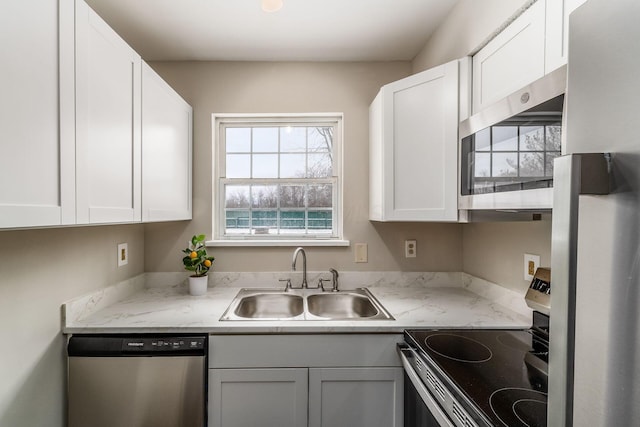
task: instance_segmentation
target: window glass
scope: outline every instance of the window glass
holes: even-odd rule
[[[216,122],[221,131],[215,133],[223,136],[218,152],[219,165],[214,169],[219,171],[214,188],[222,188],[222,195],[214,195],[214,219],[217,239],[312,238],[339,238],[339,220],[341,216],[336,203],[339,198],[341,165],[336,160],[340,144],[338,131],[341,119],[320,117],[318,124],[311,118],[296,120],[288,119],[278,120],[270,118],[263,120],[253,118],[222,119]]]

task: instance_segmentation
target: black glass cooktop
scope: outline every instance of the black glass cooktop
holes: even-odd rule
[[[541,352],[541,342],[526,330],[407,330],[404,338],[410,346],[419,349],[419,354],[459,402],[470,412],[481,412],[479,418],[489,425],[501,427],[546,427],[547,387],[547,378],[540,368],[546,364],[531,356]]]

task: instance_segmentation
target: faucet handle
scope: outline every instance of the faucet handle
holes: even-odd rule
[[[323,284],[324,282],[328,282],[332,279],[324,279],[320,278],[318,281],[318,285],[317,288],[322,290],[320,291],[324,292],[325,290]]]
[[[284,291],[287,292],[292,289],[291,280],[292,279],[279,279],[280,282],[286,282],[285,289]]]

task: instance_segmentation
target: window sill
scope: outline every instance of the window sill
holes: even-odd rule
[[[301,246],[310,247],[314,246],[319,247],[347,247],[351,245],[349,240],[318,239],[316,240],[308,239],[310,240],[243,240],[239,239],[237,240],[216,240],[206,241],[205,243],[207,247],[286,247]]]

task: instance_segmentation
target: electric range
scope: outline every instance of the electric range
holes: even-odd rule
[[[438,426],[459,427],[545,427],[547,423],[547,379],[549,318],[547,314],[533,311],[533,328],[524,330],[484,329],[456,329],[406,330],[404,334],[405,344],[399,348],[405,371],[405,427]],[[535,278],[533,286],[540,288],[539,278]],[[535,307],[541,308],[539,297]]]

